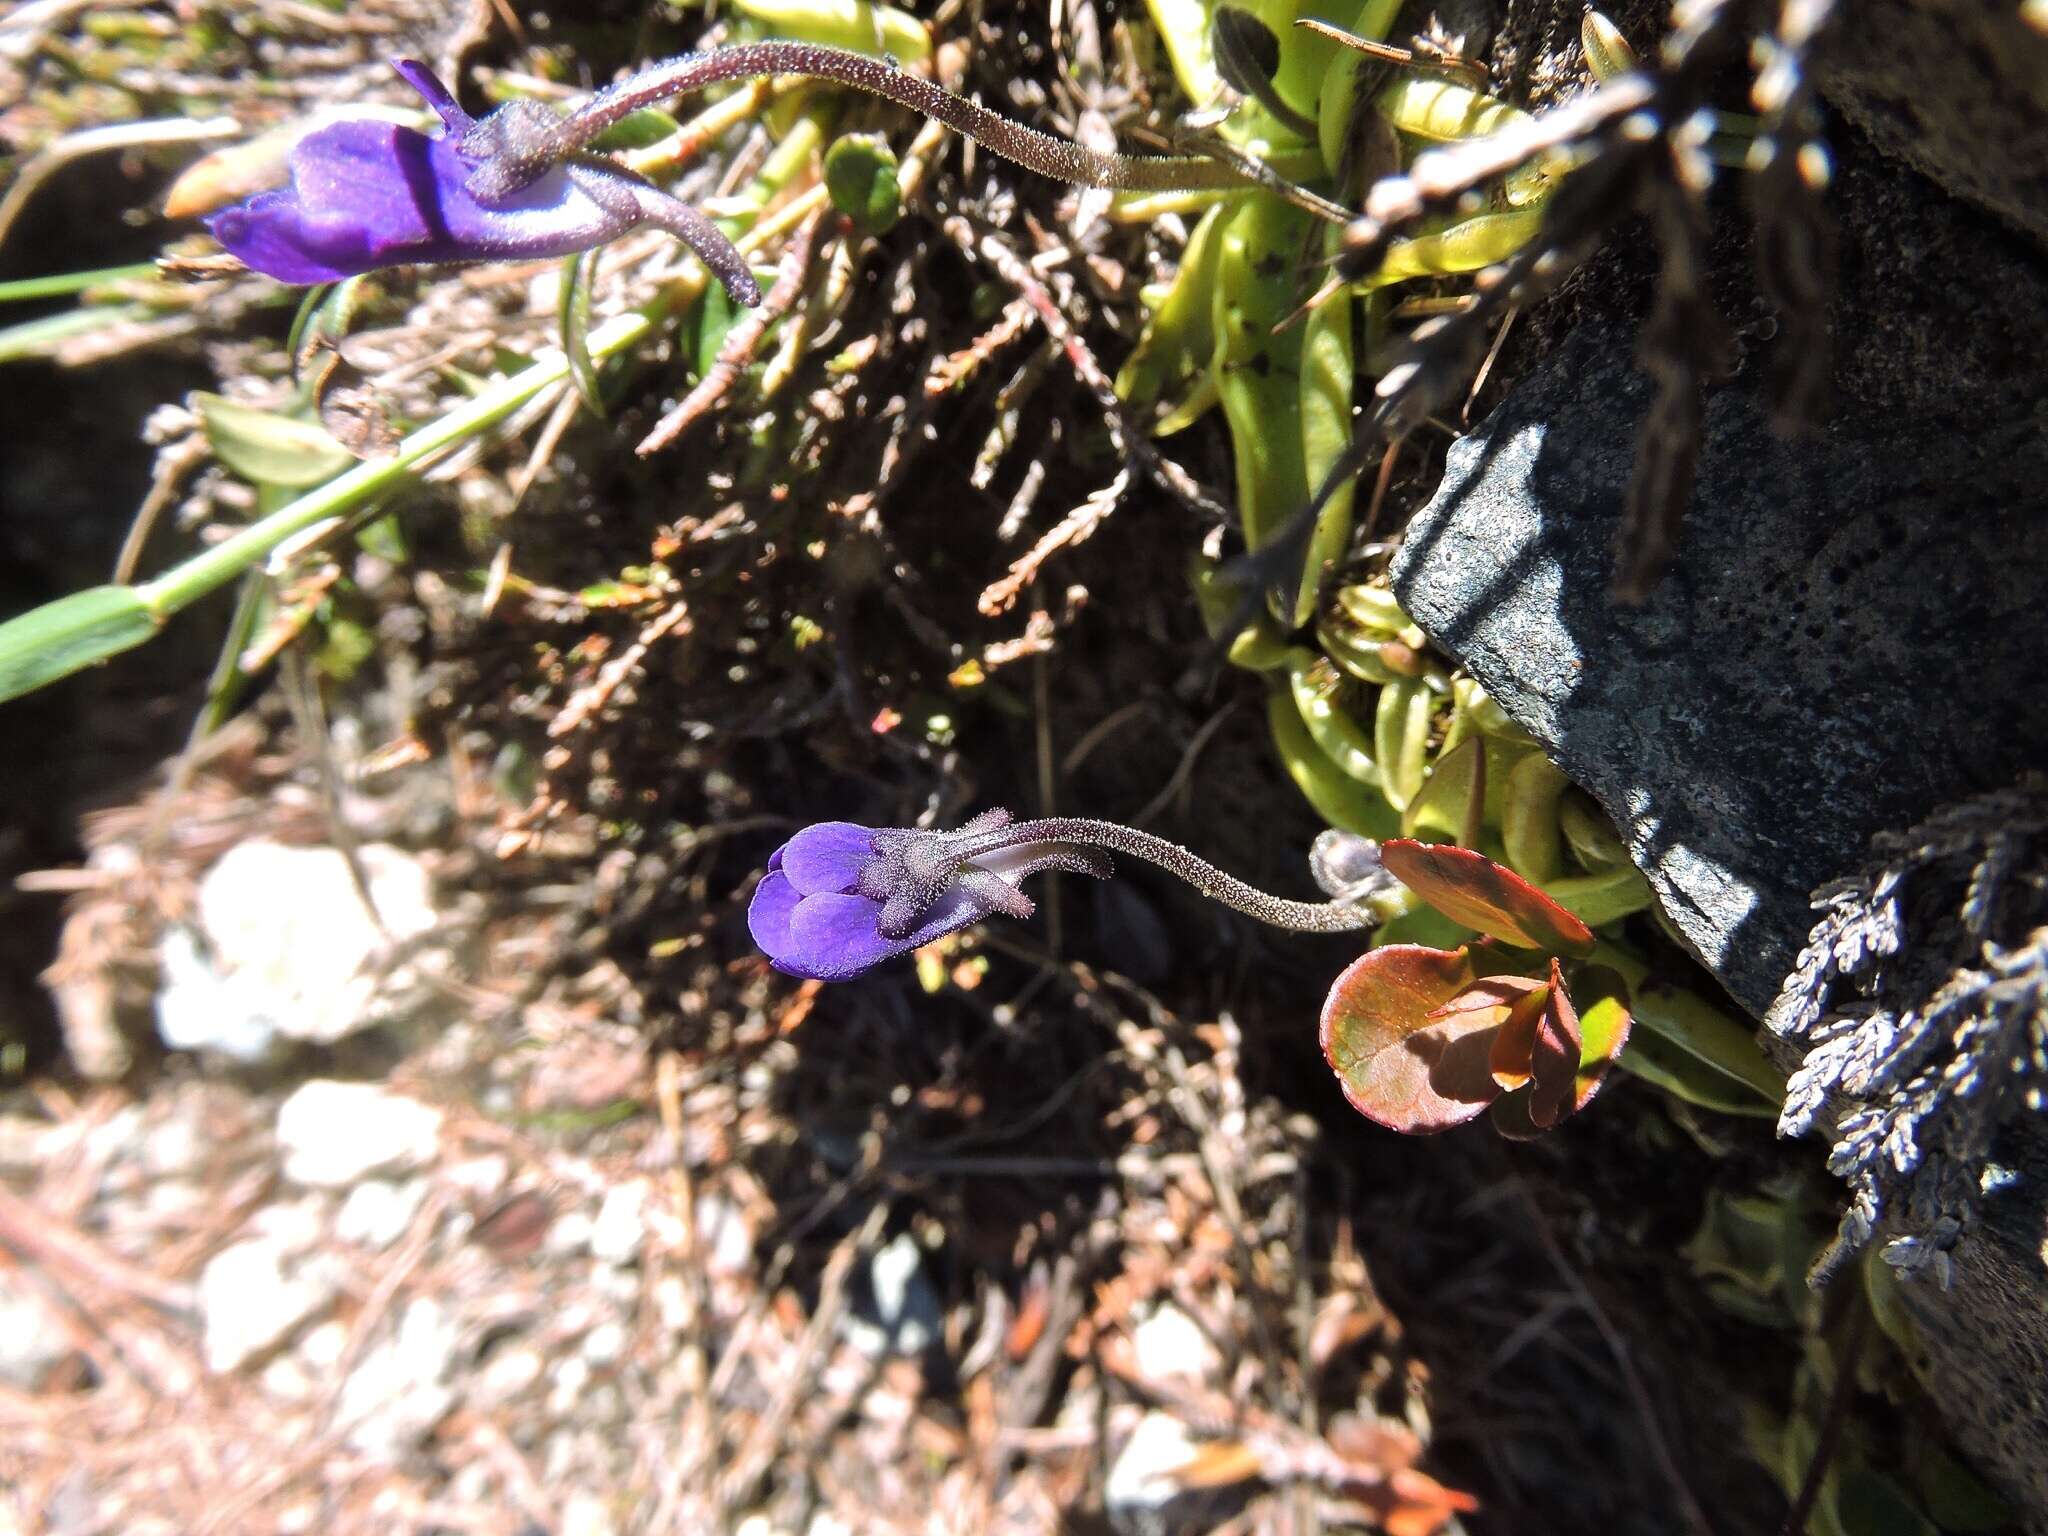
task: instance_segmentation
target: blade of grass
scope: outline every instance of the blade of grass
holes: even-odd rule
[[[97,286],[117,282],[151,279],[158,274],[154,261],[78,272],[0,282],[0,303],[23,301],[66,296]]]
[[[195,556],[153,580],[132,587],[102,586],[41,606],[0,625],[0,701],[16,697],[148,640],[171,616],[262,561],[287,538],[325,519],[345,514],[386,493],[430,459],[497,424],[540,391],[568,376],[567,356],[550,351],[516,375],[499,380],[449,414],[409,435],[391,457],[360,463],[219,544]],[[593,359],[608,357],[642,341],[660,321],[672,300],[666,295],[640,310],[616,317],[588,337]]]

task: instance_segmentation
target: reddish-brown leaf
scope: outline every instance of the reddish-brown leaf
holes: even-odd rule
[[[1576,982],[1581,992],[1596,999],[1577,1020],[1580,1037],[1578,1066],[1571,1079],[1571,1100],[1548,1124],[1584,1109],[1598,1092],[1627,1041],[1632,1022],[1622,978],[1604,966],[1581,968]],[[1490,1108],[1490,1118],[1497,1132],[1510,1139],[1527,1140],[1540,1136],[1548,1126],[1536,1122],[1531,1087],[1499,1097]]]
[[[1495,1022],[1504,1021],[1510,1008],[1524,995],[1545,984],[1535,978],[1509,974],[1479,976],[1473,983],[1431,1014],[1432,1020],[1440,1020],[1471,1013],[1492,1012]]]
[[[1547,1002],[1548,987],[1539,983],[1517,995],[1493,1041],[1489,1061],[1489,1070],[1498,1087],[1507,1091],[1519,1089],[1530,1080],[1537,1032],[1542,1014]]]
[[[1432,907],[1457,922],[1521,948],[1579,956],[1590,954],[1595,940],[1587,925],[1519,875],[1474,851],[1448,844],[1425,844],[1406,839],[1388,839],[1380,845],[1384,867]]]
[[[1558,961],[1553,956],[1547,993],[1535,1031],[1531,1060],[1532,1085],[1530,1109],[1532,1123],[1548,1129],[1575,1107],[1575,1084],[1581,1057],[1580,1021],[1567,992]]]
[[[1492,1024],[1485,1013],[1434,1020],[1430,1017],[1474,981],[1466,950],[1447,951],[1408,945],[1390,945],[1363,955],[1337,977],[1322,1012],[1320,1035],[1323,1050],[1348,1100],[1365,1116],[1391,1129],[1417,1135],[1445,1130],[1476,1117],[1498,1090],[1484,1071]]]

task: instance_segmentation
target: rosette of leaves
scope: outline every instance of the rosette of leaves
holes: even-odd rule
[[[1587,925],[1511,870],[1469,849],[1392,838],[1380,846],[1384,867],[1435,911],[1482,936],[1453,950],[1393,943],[1364,954],[1337,977],[1323,1008],[1320,1036],[1324,1053],[1352,1106],[1382,1126],[1413,1135],[1441,1132],[1487,1113],[1501,1135],[1532,1139],[1590,1103],[1628,1040],[1631,1018],[1621,976],[1604,967],[1583,964],[1596,945]]]

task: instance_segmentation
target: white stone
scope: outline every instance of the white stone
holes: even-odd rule
[[[409,1171],[431,1160],[437,1147],[441,1112],[371,1084],[316,1079],[299,1087],[279,1109],[276,1132],[286,1177],[306,1186],[344,1188],[371,1173]]]
[[[337,1405],[336,1422],[344,1428],[348,1444],[362,1456],[393,1465],[406,1458],[454,1405],[456,1395],[447,1383],[458,1344],[458,1328],[436,1301],[422,1296],[408,1303],[395,1335],[370,1351],[345,1381]]]
[[[570,1357],[557,1365],[553,1373],[553,1385],[548,1398],[549,1411],[557,1415],[565,1414],[574,1409],[590,1384],[591,1372],[588,1363],[580,1357]]]
[[[357,854],[376,912],[365,907],[344,854],[331,847],[304,848],[251,839],[230,849],[200,880],[194,924],[168,928],[159,949],[163,981],[157,1000],[159,1034],[175,1049],[212,1049],[245,1061],[263,1057],[278,1037],[326,1043],[390,1019],[427,996],[423,972],[432,963],[446,963],[443,953],[411,954],[396,966],[383,963],[387,954],[430,931],[437,923],[430,878],[421,862],[389,845],[366,845]]]
[[[183,1113],[174,1113],[148,1131],[144,1138],[141,1151],[143,1164],[153,1177],[161,1179],[190,1173],[200,1166],[206,1150],[194,1116]]]
[[[585,1336],[581,1350],[582,1357],[590,1366],[601,1369],[616,1364],[625,1354],[629,1341],[628,1331],[616,1321],[607,1321],[590,1330]]]
[[[1217,1347],[1186,1312],[1172,1302],[1161,1302],[1133,1330],[1132,1338],[1139,1375],[1148,1379],[1179,1379],[1201,1384],[1212,1380],[1223,1364]]]
[[[686,1333],[694,1321],[697,1311],[689,1290],[679,1275],[670,1274],[662,1277],[653,1288],[652,1294],[658,1319],[665,1330],[678,1335]]]
[[[561,1536],[615,1536],[617,1527],[605,1502],[595,1494],[580,1490],[570,1494],[563,1503],[559,1530]]]
[[[337,1320],[330,1320],[316,1325],[309,1329],[299,1343],[297,1352],[311,1370],[324,1371],[338,1365],[346,1352],[350,1336],[349,1326]]]
[[[483,1200],[495,1195],[503,1185],[509,1173],[509,1161],[501,1154],[486,1154],[447,1165],[442,1171],[442,1176],[455,1190],[476,1200]]]
[[[1185,1424],[1168,1414],[1155,1410],[1146,1412],[1110,1468],[1104,1489],[1104,1505],[1112,1519],[1121,1523],[1143,1513],[1160,1509],[1181,1491],[1172,1474],[1192,1461],[1199,1451]]]
[[[334,1232],[338,1239],[380,1252],[398,1240],[410,1227],[425,1201],[428,1189],[424,1180],[416,1177],[399,1184],[383,1179],[366,1179],[351,1190],[336,1217]]]
[[[605,1195],[590,1232],[589,1247],[593,1256],[605,1263],[621,1266],[633,1263],[638,1258],[646,1233],[645,1211],[649,1190],[644,1180],[613,1186]]]
[[[905,1232],[878,1250],[866,1265],[864,1294],[859,1293],[840,1323],[841,1336],[871,1360],[888,1356],[913,1357],[923,1353],[937,1338],[943,1323],[938,1300],[924,1272],[921,1249],[913,1235]]]
[[[247,1221],[245,1236],[272,1239],[286,1254],[298,1254],[312,1249],[322,1242],[327,1233],[326,1198],[315,1193],[298,1199],[275,1202],[255,1211]]]
[[[498,1406],[517,1398],[539,1381],[546,1369],[546,1363],[539,1351],[527,1346],[510,1346],[494,1351],[475,1378],[475,1395],[483,1406]]]
[[[585,1211],[573,1209],[564,1213],[551,1224],[544,1245],[549,1253],[564,1257],[572,1256],[588,1248],[594,1227],[593,1218]]]
[[[295,1328],[329,1304],[337,1291],[333,1274],[326,1266],[308,1265],[289,1275],[286,1270],[287,1248],[274,1238],[254,1238],[237,1243],[216,1254],[203,1269],[197,1290],[206,1365],[215,1373],[229,1372],[285,1339]]]
[[[0,1270],[0,1381],[29,1392],[37,1390],[53,1368],[70,1353],[69,1344],[48,1306],[25,1285]]]
[[[270,1360],[261,1371],[259,1379],[264,1391],[272,1398],[289,1403],[301,1402],[311,1397],[315,1389],[315,1383],[302,1361],[291,1353],[281,1353]]]
[[[695,1209],[697,1256],[709,1274],[723,1276],[741,1275],[751,1269],[754,1245],[754,1235],[744,1215],[735,1204],[715,1193],[708,1191],[698,1196]]]

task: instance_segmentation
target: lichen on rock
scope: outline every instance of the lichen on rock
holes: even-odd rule
[[[1765,1022],[1775,1035],[1811,1047],[1790,1081],[1779,1131],[1797,1136],[1838,1115],[1829,1169],[1848,1180],[1852,1193],[1833,1258],[1847,1257],[1883,1235],[1885,1259],[1906,1274],[1928,1273],[1947,1286],[1955,1248],[1975,1216],[1979,1197],[2009,1177],[1994,1162],[1994,1137],[2018,1112],[2039,1109],[2048,1086],[2048,779],[2031,776],[2012,789],[1980,795],[1946,807],[1907,832],[1876,836],[1863,870],[1817,889],[1813,906],[1823,914]]]

